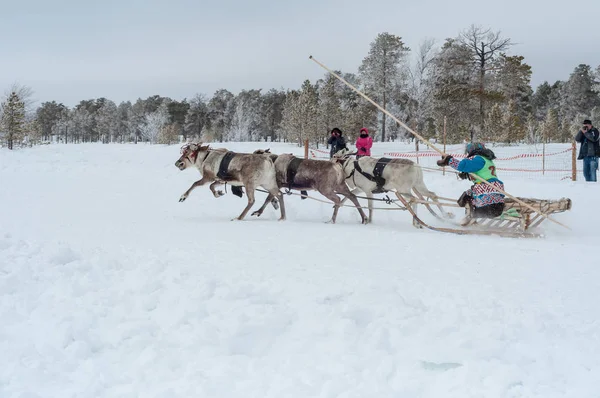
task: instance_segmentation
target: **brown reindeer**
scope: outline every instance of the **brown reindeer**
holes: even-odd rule
[[[202,178],[195,182],[191,186],[180,198],[180,202],[185,201],[193,189],[211,182],[210,189],[214,196],[218,198],[224,194],[214,188],[224,183],[228,183],[234,186],[245,186],[248,204],[236,220],[242,220],[255,202],[255,189],[260,186],[269,192],[269,203],[272,198],[279,198],[281,215],[279,220],[285,220],[285,211],[283,197],[277,186],[275,168],[272,160],[262,155],[254,154],[234,153],[222,148],[215,149],[195,143],[191,143],[183,146],[181,150],[181,157],[175,162],[175,166],[182,170],[191,167],[195,167],[200,171]],[[223,167],[222,163],[229,162],[227,168]]]
[[[267,151],[257,150],[254,154],[261,154],[274,160],[277,184],[279,188],[287,188],[301,191],[316,190],[334,203],[334,211],[330,222],[335,223],[337,216],[338,210],[341,204],[341,200],[336,194],[340,194],[351,200],[356,207],[360,215],[363,224],[367,224],[367,218],[360,205],[356,197],[350,190],[345,182],[345,178],[342,167],[334,162],[319,160],[297,158],[291,154],[284,154],[278,155],[272,154]],[[260,216],[271,197],[267,197],[266,201],[259,210],[251,214]]]

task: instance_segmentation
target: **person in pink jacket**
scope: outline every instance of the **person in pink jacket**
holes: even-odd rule
[[[364,156],[371,156],[371,149],[373,142],[372,138],[369,135],[368,128],[361,128],[359,137],[356,142],[357,152],[357,158]]]

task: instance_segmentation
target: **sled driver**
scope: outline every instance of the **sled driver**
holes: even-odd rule
[[[467,157],[460,161],[449,155],[443,156],[441,160],[437,161],[438,166],[449,166],[460,172],[459,178],[473,180],[473,185],[461,195],[457,202],[461,207],[465,207],[468,203],[471,208],[470,217],[462,221],[464,225],[472,218],[494,218],[499,216],[503,213],[504,207],[504,195],[499,191],[504,191],[504,183],[497,178],[494,162],[495,154],[491,150],[486,148],[483,143],[475,142],[467,144],[466,149]],[[473,178],[469,173],[475,174],[478,178]],[[492,184],[491,186],[481,181],[484,180]]]

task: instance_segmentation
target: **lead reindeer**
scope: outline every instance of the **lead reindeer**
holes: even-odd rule
[[[423,172],[419,165],[408,159],[389,159],[385,158],[379,159],[365,156],[355,160],[347,149],[342,149],[333,155],[332,161],[342,165],[347,183],[354,193],[361,191],[365,193],[368,199],[369,216],[368,220],[372,223],[373,205],[373,193],[383,193],[389,191],[394,191],[399,200],[406,206],[410,206],[416,215],[416,205],[409,203],[414,196],[412,191],[421,199],[425,196],[437,201],[437,195],[426,187],[423,178]],[[420,224],[413,218],[414,227],[422,228]],[[442,208],[438,206],[443,215],[450,217],[450,215],[444,213]],[[409,196],[408,202],[404,196]]]
[[[285,220],[285,209],[282,195],[277,186],[275,169],[273,161],[266,156],[254,154],[235,153],[223,148],[214,149],[200,144],[192,143],[183,146],[181,150],[181,157],[174,163],[181,171],[194,166],[200,171],[202,178],[195,182],[191,186],[180,198],[180,202],[185,201],[191,192],[197,187],[210,183],[210,189],[214,196],[218,198],[224,194],[214,188],[224,183],[228,183],[233,186],[245,186],[248,204],[236,219],[242,220],[255,202],[255,189],[261,187],[269,192],[269,203],[273,197],[279,199],[281,216],[278,220]]]
[[[274,160],[277,184],[279,188],[295,189],[301,191],[316,190],[334,203],[334,211],[330,222],[335,224],[338,210],[342,203],[341,199],[336,194],[340,194],[351,200],[356,207],[361,217],[361,222],[366,225],[367,219],[356,197],[350,190],[346,184],[343,170],[339,165],[329,161],[306,159],[298,158],[290,154],[275,155],[263,150],[258,150],[253,152]],[[270,199],[270,195],[259,210],[255,211],[252,215],[260,216]]]

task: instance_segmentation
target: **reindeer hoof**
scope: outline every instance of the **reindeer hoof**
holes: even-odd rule
[[[277,220],[280,221],[284,221],[287,219],[285,217],[281,217]]]
[[[181,196],[179,200],[179,202],[184,202],[187,198],[187,196],[183,195],[185,196]]]
[[[219,190],[218,192],[217,190],[217,197],[223,196],[225,195],[224,192]]]
[[[262,213],[261,211],[257,210],[256,212],[255,210],[252,214],[251,212],[251,216],[256,216],[260,217]]]

